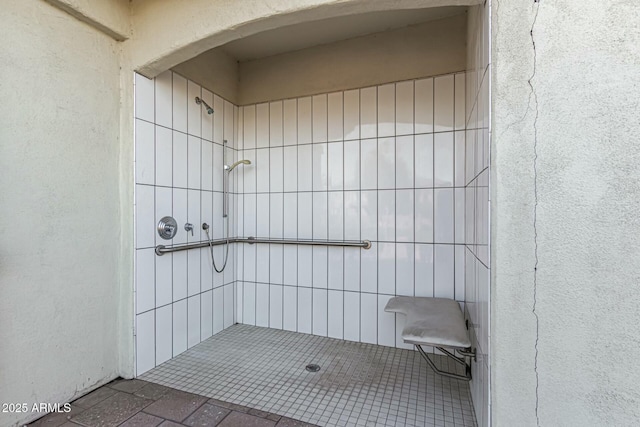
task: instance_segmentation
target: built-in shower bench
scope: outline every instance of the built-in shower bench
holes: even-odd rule
[[[469,358],[475,357],[475,352],[472,348],[468,333],[468,325],[458,304],[455,300],[443,298],[413,297],[400,296],[391,298],[385,307],[386,312],[400,313],[406,315],[406,323],[401,335],[405,343],[413,344],[435,372],[448,377],[465,380],[471,380],[471,370]],[[431,346],[436,348],[451,359],[465,367],[465,375],[443,371],[437,368],[422,346]],[[462,356],[456,356],[455,351]]]

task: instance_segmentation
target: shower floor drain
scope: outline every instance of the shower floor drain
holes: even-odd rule
[[[320,370],[320,366],[316,364],[308,364],[305,368],[307,371],[312,372],[317,372]]]

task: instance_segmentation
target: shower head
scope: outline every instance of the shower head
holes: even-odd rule
[[[214,111],[205,101],[198,97],[195,97],[195,100],[196,104],[200,105],[203,104],[206,108],[207,113],[210,115],[214,113]]]
[[[250,165],[252,161],[248,160],[240,160],[230,165],[232,166],[225,165],[224,168],[227,172],[230,172],[239,165],[241,164]]]

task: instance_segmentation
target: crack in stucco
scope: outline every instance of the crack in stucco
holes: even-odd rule
[[[534,259],[533,286],[533,297],[532,312],[535,318],[535,324],[536,330],[534,350],[534,368],[536,380],[535,385],[535,405],[536,425],[540,427],[539,410],[539,383],[538,360],[539,351],[538,347],[539,341],[539,317],[537,311],[537,271],[539,262],[538,253],[537,214],[538,202],[537,170],[538,162],[538,153],[537,149],[538,139],[538,134],[537,123],[539,115],[538,100],[532,81],[536,75],[537,55],[534,36],[534,29],[538,17],[539,7],[539,0],[534,0],[534,4],[535,12],[532,25],[530,30],[530,34],[533,52],[533,70],[528,82],[530,88],[529,105],[533,98],[535,114],[533,124],[534,133],[533,148],[533,168],[534,190],[533,224],[534,238]]]
[[[532,99],[535,94],[531,81],[535,75],[535,61],[536,57],[535,46],[535,42],[533,39],[533,27],[537,18],[537,6],[536,8],[536,13],[534,16],[534,21],[532,26],[530,30],[530,35],[533,48],[534,57],[533,72],[527,82],[530,88],[528,99],[525,110],[521,117],[514,121],[506,125],[504,130],[497,137],[500,138],[514,126],[522,123],[527,117],[532,108],[531,107]],[[499,31],[498,22],[494,25],[496,26],[495,38],[497,39],[499,35]],[[500,14],[499,13],[499,8],[500,2],[497,0],[495,0],[496,4],[496,15]],[[534,0],[534,3],[538,3],[542,0]],[[537,108],[537,98],[536,101],[536,110]],[[536,112],[536,120],[537,118],[537,110]]]

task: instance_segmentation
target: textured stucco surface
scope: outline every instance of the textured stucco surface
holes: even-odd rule
[[[278,99],[295,97],[369,86],[391,82],[462,71],[466,69],[466,13],[394,30],[364,36],[246,62],[239,63],[240,82],[238,99],[241,105]]]
[[[44,0],[65,11],[80,20],[103,32],[116,40],[121,41],[129,38],[131,30],[131,12],[129,0],[102,0],[98,1],[92,0]]]
[[[444,6],[464,6],[482,3],[482,0],[277,0],[260,2],[229,0],[192,0],[188,2],[177,0],[134,0],[132,4],[132,16],[133,38],[128,41],[134,68],[140,73],[148,77],[154,77],[163,71],[213,48],[238,38],[278,27],[339,16],[346,16],[359,13],[382,11],[393,9],[411,9]]]
[[[637,367],[640,260],[640,179],[638,135],[640,45],[639,4],[632,0],[532,2],[511,2],[493,1],[492,96],[492,418],[494,425],[635,425],[640,417],[640,380]],[[294,22],[389,8],[476,4],[481,1],[409,0],[282,0],[256,3],[231,0],[134,0],[132,38],[120,44],[40,0],[4,4],[0,36],[7,48],[0,63],[0,169],[4,243],[0,247],[0,402],[63,402],[114,376],[132,374],[132,166],[133,67],[151,76],[234,38]],[[25,420],[18,415],[0,414],[0,425],[13,425]],[[86,16],[100,17],[97,7]],[[77,1],[83,7],[93,3]]]
[[[177,72],[238,105],[242,105],[279,99],[296,97],[369,86],[391,82],[461,71],[465,70],[466,24],[466,12],[457,15],[403,28],[373,34],[240,63],[220,48],[210,50],[172,68]]]
[[[564,0],[553,2],[493,2],[493,66],[492,253],[492,415],[494,426],[531,425],[563,426],[636,425],[640,419],[640,375],[637,369],[637,351],[640,346],[640,330],[637,326],[640,301],[640,186],[639,105],[640,81],[640,28],[637,24],[640,6],[636,1]]]
[[[0,188],[0,231],[4,237],[0,249],[0,403],[46,403],[65,402],[119,375],[120,344],[119,313],[121,302],[133,298],[121,296],[120,277],[128,269],[122,266],[120,187],[120,77],[118,44],[113,39],[44,2],[43,1],[4,2],[0,36],[5,47],[0,64]],[[39,415],[0,412],[0,426],[14,425]]]
[[[232,57],[220,49],[212,49],[196,57],[175,66],[173,70],[193,81],[198,83],[212,92],[219,95],[235,104],[238,104],[238,89],[239,83],[238,62]]]

